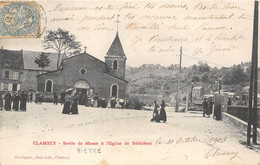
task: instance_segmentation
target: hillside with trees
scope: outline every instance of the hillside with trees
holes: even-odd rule
[[[149,64],[145,64],[139,67],[127,67],[126,72],[126,79],[129,81],[128,86],[128,90],[129,96],[136,96],[145,103],[157,98],[159,97],[166,100],[170,100],[170,95],[174,95],[177,91],[178,73],[178,65],[172,65],[165,67],[165,66]],[[193,81],[195,86],[204,86],[206,93],[210,93],[214,92],[218,90],[218,86],[217,84],[219,77],[222,77],[222,89],[229,91],[238,91],[249,84],[250,72],[250,63],[243,63],[229,67],[221,67],[223,68],[211,67],[205,63],[199,62],[199,63],[187,68],[186,67],[182,68],[181,74],[180,85],[180,94],[185,94],[191,90],[191,82]]]

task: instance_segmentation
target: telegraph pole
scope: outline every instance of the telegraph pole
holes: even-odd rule
[[[260,3],[256,0],[255,2],[254,17],[254,24],[253,41],[253,47],[252,56],[254,56],[255,67],[254,68],[254,98],[253,115],[253,144],[256,144],[257,142],[257,89],[258,71],[258,3]]]
[[[250,85],[249,94],[249,101],[248,116],[247,135],[247,145],[250,145],[251,139],[253,137],[253,143],[256,144],[257,142],[257,97],[257,75],[258,67],[257,69],[258,61],[258,2],[257,0],[255,1],[254,10],[254,20],[253,39],[252,53],[251,64]],[[251,134],[251,128],[253,124],[253,136]]]
[[[179,68],[178,81],[177,94],[176,103],[176,107],[175,112],[178,112],[179,108],[179,98],[180,84],[180,77],[181,71],[182,57],[182,46],[180,49],[180,59]]]

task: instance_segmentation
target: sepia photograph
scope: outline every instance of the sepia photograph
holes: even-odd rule
[[[197,1],[193,0],[155,1],[142,0],[138,1],[117,0],[113,1],[105,0],[100,1],[82,0],[43,0],[25,1],[0,1],[0,165],[144,165],[260,165],[260,71],[258,42],[259,0],[237,1],[225,0]]]

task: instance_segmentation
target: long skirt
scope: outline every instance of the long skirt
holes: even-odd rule
[[[4,99],[0,98],[0,109],[4,108],[3,107],[3,100]],[[0,97],[3,97],[1,95],[0,93]]]
[[[213,105],[211,104],[209,107],[209,114],[212,114]]]
[[[70,114],[70,102],[65,102],[63,109],[62,114]]]
[[[168,120],[167,119],[166,112],[164,108],[161,108],[160,113],[160,120],[163,120],[164,122]]]
[[[26,101],[28,100],[23,99],[25,100],[21,100],[20,105],[20,110],[22,111],[26,111]]]
[[[152,117],[154,118],[151,119],[152,123],[153,121],[158,122],[160,122],[160,116],[158,114]]]
[[[78,107],[77,103],[72,103],[71,109],[71,113],[74,114],[78,114]]]
[[[9,100],[5,100],[5,102],[4,109],[8,111],[12,110],[11,109],[11,101]]]
[[[13,109],[16,111],[18,111],[19,107],[19,100],[14,100],[13,105]]]

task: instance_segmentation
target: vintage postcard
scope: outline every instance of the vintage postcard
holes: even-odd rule
[[[0,165],[64,165],[69,164],[98,165],[224,165],[260,165],[260,148],[258,144],[260,136],[259,87],[258,32],[258,1],[250,0],[244,1],[218,0],[208,1],[187,0],[163,1],[83,1],[44,0],[34,1],[0,1]]]

